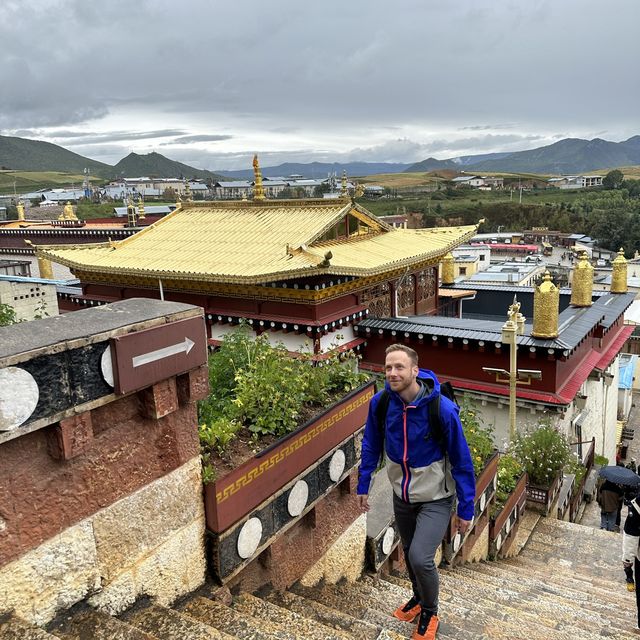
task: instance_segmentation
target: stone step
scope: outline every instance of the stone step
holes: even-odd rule
[[[56,636],[13,615],[0,617],[0,640],[57,640]]]
[[[526,630],[524,637],[533,638],[565,640],[573,640],[578,632],[581,640],[601,638],[601,631],[613,626],[620,634],[633,627],[633,622],[626,621],[621,624],[617,621],[612,626],[610,617],[606,619],[590,612],[583,612],[579,607],[567,606],[562,602],[545,602],[535,595],[517,590],[514,583],[508,582],[506,586],[501,588],[474,580],[473,570],[459,567],[454,570],[441,572],[441,585],[440,600],[450,606],[451,600],[476,601],[471,615],[475,617],[481,615],[496,619],[502,625],[516,623]],[[389,581],[405,589],[411,589],[409,582],[390,576]],[[523,632],[516,630],[511,631],[516,634]],[[504,625],[503,632],[508,629]]]
[[[71,610],[51,623],[47,629],[62,640],[84,640],[88,639],[95,640],[156,640],[156,637],[141,630],[123,621],[113,617],[105,613],[90,609],[76,611]]]
[[[321,640],[352,640],[353,636],[343,631],[331,628],[315,620],[304,617],[290,610],[276,605],[268,601],[248,593],[243,593],[235,597],[233,606],[235,610],[243,612],[260,619],[273,622],[294,633],[298,639]]]
[[[482,562],[473,566],[472,570],[482,574],[492,575],[500,577],[506,581],[531,581],[538,585],[543,592],[550,593],[566,594],[572,598],[591,600],[614,604],[619,602],[619,595],[622,591],[626,592],[624,581],[619,580],[615,583],[608,581],[604,583],[594,583],[578,573],[566,575],[546,573],[541,577],[541,573],[547,566],[534,567],[524,562],[509,563],[503,562],[496,564],[489,562]]]
[[[540,577],[546,566],[532,566],[520,559],[515,563],[502,562],[495,566],[491,563],[481,563],[472,568],[480,573],[498,576],[509,581],[532,581],[539,585],[543,592],[555,593],[569,597],[573,599],[601,602],[612,605],[620,604],[620,594],[627,593],[624,581],[622,577],[617,583],[596,584],[579,573],[563,574],[553,574],[549,572],[542,574],[545,579],[541,582]]]
[[[184,603],[178,608],[180,612],[190,616],[210,626],[242,640],[296,640],[295,634],[282,629],[267,619],[254,617],[238,611],[218,601],[196,596]]]
[[[568,561],[559,558],[554,561],[538,558],[521,556],[516,559],[508,559],[503,562],[508,565],[519,568],[525,573],[541,576],[552,581],[561,584],[565,581],[571,582],[575,581],[577,588],[588,589],[593,589],[597,591],[614,593],[624,588],[624,573],[620,562],[618,570],[614,570],[611,577],[606,578],[592,574],[587,567],[579,566],[574,566]]]
[[[149,602],[142,602],[136,604],[131,610],[122,614],[121,619],[160,640],[232,640],[233,637],[189,616],[174,610]]]
[[[634,615],[626,615],[618,609],[621,602],[603,602],[593,598],[583,592],[556,589],[552,591],[544,588],[544,584],[537,580],[519,577],[514,574],[508,574],[506,578],[482,572],[477,568],[459,567],[453,572],[451,589],[460,588],[460,578],[465,579],[474,588],[483,590],[492,601],[502,603],[507,600],[519,608],[524,617],[530,617],[533,621],[537,617],[541,624],[554,628],[566,628],[575,627],[590,631],[597,627],[604,628],[609,626],[625,630],[633,623]],[[559,623],[557,612],[561,609],[565,613]],[[492,574],[500,570],[497,568],[491,568]],[[443,589],[448,587],[443,579]]]
[[[527,555],[535,553],[542,554],[549,554],[556,558],[564,558],[578,564],[588,562],[596,557],[606,564],[610,564],[615,561],[619,562],[622,539],[620,534],[608,532],[609,540],[585,536],[585,540],[570,539],[555,543],[548,538],[535,534],[526,546],[523,555]]]
[[[281,592],[277,591],[272,591],[266,594],[261,594],[262,597],[277,605],[288,609],[304,617],[317,620],[329,627],[342,630],[357,638],[364,640],[375,640],[380,637],[381,628],[377,625],[367,623],[353,616],[326,606],[316,601],[305,598],[290,591]]]
[[[410,636],[415,628],[415,624],[404,623],[396,619],[391,615],[398,605],[406,601],[412,594],[408,593],[390,598],[381,591],[369,587],[361,582],[342,585],[327,585],[308,588],[304,588],[304,595],[328,606],[351,614],[372,623],[406,636]],[[469,610],[464,611],[449,612],[442,618],[438,638],[444,640],[452,639],[461,640],[483,640],[488,637],[466,628],[466,620],[463,628],[455,622],[465,617]]]

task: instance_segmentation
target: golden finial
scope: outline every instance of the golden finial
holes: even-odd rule
[[[611,289],[610,288],[611,293],[627,293],[628,289],[627,284],[627,262],[624,256],[624,249],[620,248],[616,257],[612,264],[613,270],[612,274]]]
[[[141,196],[140,196],[138,200],[138,219],[141,220],[145,219],[145,215],[144,202]]]
[[[558,333],[559,299],[559,289],[553,282],[548,269],[544,275],[542,283],[534,287],[534,311],[532,337],[549,339],[557,337]]]
[[[38,253],[37,258],[39,273],[40,278],[52,280],[54,279],[52,264],[51,260],[48,259]]]
[[[346,197],[348,196],[347,183],[347,177],[346,170],[343,170],[342,178],[341,191],[341,195],[342,197]]]
[[[259,165],[258,157],[256,153],[253,160],[254,176],[255,183],[254,184],[254,192],[253,199],[256,201],[262,201],[266,200],[266,198],[263,187],[262,182],[262,177]]]
[[[65,220],[77,220],[77,218],[74,212],[73,207],[69,201],[67,201],[64,207],[62,219]]]
[[[364,185],[360,184],[357,184],[355,188],[355,192],[354,197],[356,198],[360,198],[364,195],[365,189]]]
[[[185,187],[184,191],[185,195],[185,198],[187,202],[191,202],[193,201],[191,188],[188,180],[185,180]]]
[[[586,252],[582,252],[573,271],[572,291],[570,305],[577,307],[587,307],[592,305],[593,279],[593,267],[587,258]]]
[[[454,256],[449,252],[443,257],[442,262],[441,277],[443,285],[449,285],[454,284],[455,278],[454,260]]]
[[[19,200],[16,206],[18,216],[18,220],[24,221],[25,219],[25,210],[24,203],[20,200]]]

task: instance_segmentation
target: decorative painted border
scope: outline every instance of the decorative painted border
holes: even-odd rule
[[[479,523],[483,529],[482,518],[488,512],[488,508],[495,495],[497,484],[497,473],[499,458],[498,452],[496,450],[486,463],[484,468],[476,482],[476,497],[474,505],[475,510],[472,524],[463,536],[455,530],[453,516],[450,522],[444,545],[444,557],[450,564],[469,539],[473,545],[475,541],[474,530]]]
[[[315,418],[265,451],[241,465],[223,478],[211,484],[205,485],[205,507],[207,526],[210,531],[220,533],[227,529],[302,472],[348,436],[354,433],[365,424],[369,403],[376,390],[372,380],[351,393],[327,410],[324,414]]]
[[[514,490],[501,510],[490,522],[489,539],[489,554],[490,558],[495,559],[503,556],[504,552],[508,549],[509,541],[514,538],[520,521],[526,510],[527,492],[527,484],[528,478],[525,471],[518,481]]]
[[[237,574],[275,541],[278,537],[302,518],[324,497],[346,479],[359,463],[359,439],[357,431],[299,475],[295,477],[238,522],[222,533],[206,532],[211,542],[209,554],[211,572],[217,580],[223,584],[227,582]]]

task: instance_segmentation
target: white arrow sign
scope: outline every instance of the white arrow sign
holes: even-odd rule
[[[166,347],[144,354],[139,355],[132,358],[132,364],[134,368],[160,360],[170,356],[176,355],[182,353],[188,354],[194,345],[195,343],[188,338],[185,337],[185,341]]]

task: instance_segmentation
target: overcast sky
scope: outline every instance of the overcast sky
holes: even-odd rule
[[[370,161],[411,162],[428,158],[533,148],[567,137],[600,137],[617,142],[640,133],[640,0],[486,0],[346,0],[258,2],[253,0],[0,0],[0,133],[50,141],[83,155],[112,164],[131,152],[156,152],[200,168],[221,169],[249,168],[252,153],[259,152],[263,167],[287,161]]]

